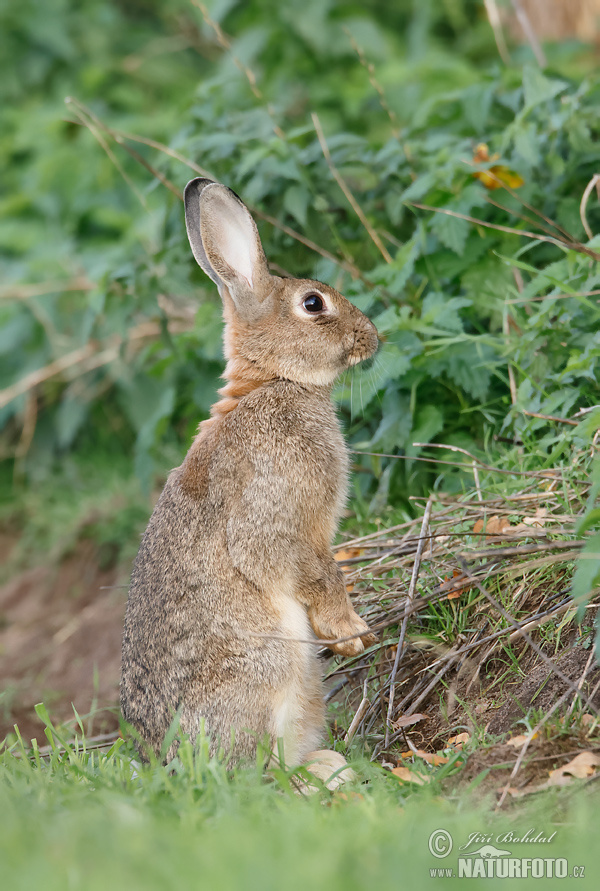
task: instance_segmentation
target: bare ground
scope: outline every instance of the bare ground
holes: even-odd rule
[[[102,570],[98,564],[98,549],[91,540],[79,541],[76,551],[57,565],[35,567],[22,572],[0,588],[0,740],[13,730],[15,722],[24,738],[45,741],[44,728],[34,709],[36,703],[43,701],[56,722],[61,723],[74,718],[72,703],[82,717],[94,712],[92,718],[84,720],[86,731],[96,733],[118,728],[117,709],[120,666],[121,632],[126,594],[122,579],[116,569]],[[16,541],[5,534],[0,541],[0,553],[6,560]]]

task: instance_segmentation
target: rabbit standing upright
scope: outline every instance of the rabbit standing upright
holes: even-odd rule
[[[217,285],[223,302],[225,325],[226,383],[208,421],[204,421],[182,465],[171,472],[144,534],[132,573],[124,630],[121,689],[122,713],[146,745],[158,755],[176,713],[180,730],[194,739],[203,724],[213,752],[232,743],[232,761],[255,756],[257,743],[267,736],[273,748],[282,737],[286,762],[299,764],[318,743],[324,727],[323,691],[314,637],[331,640],[356,636],[331,647],[341,655],[357,654],[374,639],[350,603],[343,577],[330,548],[346,498],[348,457],[329,391],[338,374],[375,353],[379,341],[374,324],[335,290],[316,281],[281,278],[270,274],[255,223],[237,194],[219,183],[197,177],[185,189],[186,224],[192,251],[199,265]],[[176,744],[161,755],[171,758]]]

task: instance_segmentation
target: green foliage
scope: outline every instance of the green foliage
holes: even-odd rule
[[[600,81],[560,53],[544,73],[521,53],[513,67],[502,68],[480,3],[380,4],[307,3],[301,17],[281,2],[211,4],[210,19],[182,0],[136,3],[130,10],[109,0],[53,0],[50,29],[24,4],[4,13],[11,40],[3,84],[11,104],[2,104],[0,153],[10,189],[0,205],[0,244],[5,270],[5,295],[0,305],[0,387],[16,389],[0,410],[6,456],[18,455],[17,470],[40,477],[51,470],[57,456],[91,446],[120,450],[133,457],[138,477],[149,486],[158,447],[185,448],[196,424],[209,411],[221,367],[220,310],[214,289],[195,265],[186,243],[180,201],[158,181],[169,181],[179,195],[195,164],[234,187],[259,214],[277,219],[277,227],[258,219],[266,251],[275,269],[330,281],[370,314],[386,340],[374,365],[345,378],[336,392],[352,443],[359,450],[400,455],[400,462],[365,456],[356,494],[382,508],[439,485],[454,491],[471,482],[466,468],[444,469],[422,460],[426,443],[440,441],[494,461],[501,458],[502,439],[543,440],[548,460],[557,431],[546,421],[522,413],[567,416],[598,401],[596,369],[599,351],[598,262],[579,243],[587,240],[578,208],[584,188],[598,168]],[[473,175],[500,164],[524,179],[522,187],[489,192]],[[104,125],[167,143],[164,151],[114,136]],[[367,230],[344,196],[330,166],[344,178],[368,221]],[[596,202],[588,200],[587,221],[593,232],[600,220]],[[491,160],[474,163],[474,147],[484,141]],[[311,114],[316,113],[332,160],[328,163]],[[28,374],[45,369],[36,388],[23,385]],[[292,229],[318,246],[317,252],[296,239]],[[74,102],[60,110],[67,93],[90,107]],[[70,359],[58,374],[52,362]]]

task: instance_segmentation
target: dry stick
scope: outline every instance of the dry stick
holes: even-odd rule
[[[593,237],[593,234],[589,226],[586,215],[586,208],[589,197],[594,187],[600,183],[600,174],[595,174],[587,185],[583,193],[580,205],[580,218],[586,234],[590,241]]]
[[[415,685],[408,695],[400,702],[397,711],[401,712],[403,708],[410,700],[414,696],[416,691],[421,691],[418,697],[414,700],[412,704],[404,713],[405,717],[411,715],[429,694],[443,676],[452,666],[457,659],[451,658],[440,670],[431,681],[427,682],[426,677],[419,683]],[[404,735],[404,728],[402,728],[389,737],[387,743],[382,741],[375,747],[371,760],[374,760],[382,751],[386,749]]]
[[[285,134],[276,121],[273,106],[264,100],[264,96],[257,84],[257,79],[253,71],[244,64],[232,51],[232,45],[231,41],[223,31],[218,23],[212,19],[206,6],[199,0],[191,0],[192,4],[199,9],[205,21],[214,32],[218,42],[221,47],[229,52],[234,63],[247,80],[253,94],[258,100],[263,102],[272,121],[274,133],[282,140],[286,139]]]
[[[521,5],[520,0],[512,0],[512,5],[525,37],[531,48],[536,60],[541,68],[547,67],[547,61],[540,43],[527,14]]]
[[[532,412],[521,408],[521,413],[527,416],[537,418],[554,422],[562,423],[573,426],[578,426],[579,422],[551,415],[544,414],[536,412]]]
[[[361,537],[342,542],[334,547],[334,549],[350,547],[378,537],[410,527],[417,525],[417,519],[413,519],[386,529],[380,530]],[[436,518],[447,515],[453,512],[457,509],[453,504],[452,506],[436,512]],[[353,451],[352,454],[375,454],[371,453]],[[420,540],[415,535],[414,542],[416,543]]]
[[[454,217],[465,220],[474,224],[504,232],[530,238],[539,241],[547,242],[559,247],[567,247],[589,256],[596,260],[600,260],[600,254],[581,244],[532,232],[489,222],[450,210],[446,208],[435,207],[415,202],[406,202],[407,205],[421,209],[438,213],[442,213]]]
[[[507,348],[507,365],[511,403],[512,407],[516,405],[518,400],[516,380],[513,363],[510,358],[510,352]],[[506,346],[510,347],[510,337],[509,314],[506,299],[503,308],[503,317],[502,321],[503,333],[506,342]],[[513,274],[519,293],[523,291],[522,277],[516,275],[517,269],[513,266]]]
[[[449,654],[446,663],[428,684],[425,689],[420,695],[403,713],[408,716],[412,714],[436,685],[443,676],[458,660],[458,655],[457,650]],[[406,702],[408,697],[404,697]]]
[[[514,630],[518,630],[520,634],[531,648],[550,669],[559,678],[569,687],[569,691],[576,693],[585,701],[587,706],[590,708],[598,715],[600,711],[588,697],[581,694],[577,687],[552,661],[524,630],[523,624],[519,622],[506,611],[500,602],[483,587],[476,576],[471,575],[468,565],[464,559],[459,555],[457,559],[463,571],[494,608],[510,623]]]
[[[0,300],[4,299],[9,300],[27,300],[37,296],[42,296],[54,293],[62,293],[68,291],[87,291],[95,289],[96,285],[84,277],[76,277],[73,279],[64,281],[50,282],[42,282],[18,286],[11,286],[0,289]]]
[[[396,113],[390,107],[388,103],[383,89],[375,74],[375,66],[367,58],[362,47],[357,42],[347,27],[342,28],[349,40],[350,44],[356,53],[360,63],[367,72],[370,84],[378,95],[379,103],[389,118],[392,129],[392,134],[396,139],[400,139],[400,125]]]
[[[523,221],[540,227],[544,232],[552,237],[556,237],[556,234],[551,227],[553,224],[547,225],[539,220],[531,217],[526,214],[518,212],[489,197],[489,194],[486,198],[486,203],[491,205],[506,212],[509,216],[513,216]],[[486,175],[504,187],[503,181],[489,170],[486,170]],[[561,233],[564,237],[568,239],[569,243],[575,243],[575,239],[565,233]]]
[[[353,738],[359,725],[363,718],[369,706],[369,700],[367,696],[367,679],[365,679],[363,687],[363,697],[345,736],[344,741],[348,745]]]
[[[564,228],[561,225],[545,215],[537,208],[523,200],[519,193],[505,182],[500,180],[502,188],[518,201],[523,207],[533,213],[551,227],[558,231],[569,243],[578,244],[580,243]],[[495,174],[487,171],[493,177],[498,179]]]
[[[148,170],[157,179],[177,197],[183,200],[181,192],[170,180],[143,158],[143,156],[121,139],[117,139],[109,128],[86,106],[81,103],[77,100],[67,97],[64,103],[73,105],[82,122],[93,132],[93,128],[89,127],[87,118],[92,120],[96,128],[103,131],[109,135],[131,155],[134,159]],[[102,147],[106,149],[105,143],[101,142]],[[124,177],[125,175],[119,166],[119,170]],[[113,160],[113,155],[109,153],[109,157]],[[127,184],[132,185],[127,177]]]
[[[352,263],[342,258],[337,257],[285,224],[282,223],[275,218],[255,208],[251,207],[253,215],[258,217],[304,245],[337,265],[350,273],[354,278],[358,278],[370,287],[374,287],[373,282],[364,276],[358,268]]]
[[[550,294],[534,297],[520,298],[507,300],[506,303],[511,304],[542,302],[546,300],[567,299],[587,297],[597,297],[600,293],[600,289],[598,289],[585,292],[576,292],[568,293]]]
[[[325,139],[318,115],[313,112],[311,116],[316,133],[324,156],[331,173],[358,217],[368,233],[371,239],[378,249],[387,263],[392,263],[392,258],[380,238],[378,234],[369,222],[357,201],[343,178],[333,163],[329,149]]]
[[[512,215],[524,221],[538,226],[545,232],[554,238],[555,236],[550,227],[551,225],[560,232],[559,242],[568,248],[584,253],[588,253],[588,249],[579,241],[557,224],[550,221],[548,226],[522,213],[519,213],[492,199],[486,195],[486,201],[493,206],[505,211],[509,216]],[[510,191],[506,185],[497,177],[489,171],[485,171],[491,178],[502,184],[502,187]],[[531,209],[538,214],[541,219],[547,219],[533,208]],[[520,274],[519,270],[515,267],[514,271],[515,277]],[[583,196],[580,206],[580,214],[584,203]],[[590,239],[593,237],[590,230],[589,235]],[[594,185],[595,180],[593,179],[591,185]],[[523,201],[523,205],[529,208]],[[516,193],[512,193],[517,197]],[[522,290],[521,286],[518,290]]]
[[[496,4],[496,0],[484,0],[486,10],[489,22],[492,28],[497,48],[500,56],[505,65],[510,65],[510,57],[504,36],[500,15]]]
[[[578,682],[577,686],[578,692],[582,689],[585,679],[589,671],[591,664],[594,659],[595,655],[594,648],[592,648],[588,660],[581,676]],[[570,706],[566,713],[568,718],[571,715],[575,707],[579,694],[575,694],[572,701]]]
[[[464,449],[446,444],[431,443],[413,443],[413,445],[429,448],[441,448],[466,454],[472,461],[476,461],[483,468],[494,473],[515,476],[524,476],[558,482],[564,482],[563,477],[552,476],[546,473],[530,471],[500,469],[487,464]],[[350,450],[351,454],[356,454],[377,457],[382,457],[400,460],[417,461],[431,463],[434,459],[425,457],[383,453],[377,453],[362,451]],[[455,462],[444,460],[435,460],[436,465],[443,465],[455,467],[461,467],[468,470],[470,466],[464,462]],[[573,484],[589,486],[589,481],[574,479]]]
[[[501,473],[519,475],[550,480],[554,480],[558,482],[563,482],[563,478],[551,476],[547,473],[528,471],[508,471],[495,468],[475,456],[467,450],[457,446],[440,443],[420,443],[416,442],[411,445],[416,447],[429,448],[442,448],[447,450],[464,454],[472,460],[477,462],[480,466],[489,471]]]
[[[122,141],[121,145],[134,159],[144,167],[160,182],[174,194],[176,198],[183,200],[181,190],[170,180],[156,168],[152,165],[138,152],[126,143]]]
[[[88,751],[105,748],[110,744],[114,744],[121,737],[119,731],[114,731],[85,738],[85,751]],[[68,751],[67,747],[73,747],[82,743],[84,740],[76,737],[67,741],[66,745],[60,744],[53,747],[49,745],[38,747],[37,754],[43,757],[51,755],[55,752],[62,753]],[[11,753],[14,758],[22,758],[21,752],[16,751]],[[35,757],[32,753],[29,757],[33,758]]]
[[[65,104],[72,106],[75,113],[89,130],[101,146],[116,168],[124,180],[138,199],[145,210],[148,211],[148,206],[145,197],[137,188],[124,169],[116,156],[104,138],[97,125],[95,117],[88,109],[84,111],[82,106],[75,100],[71,97],[65,97]],[[86,114],[91,119],[87,121]]]
[[[421,563],[421,559],[430,518],[433,500],[433,496],[429,496],[423,518],[420,535],[415,555],[412,574],[406,601],[405,613],[402,623],[389,685],[389,697],[385,736],[385,747],[387,748],[390,733],[391,719],[393,711],[396,677],[403,648],[411,606],[412,606]]]

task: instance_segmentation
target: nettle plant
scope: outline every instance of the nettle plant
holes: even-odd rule
[[[428,443],[441,443],[496,461],[516,443],[527,443],[533,460],[546,462],[577,435],[583,443],[593,436],[595,415],[577,413],[598,403],[596,369],[600,346],[599,210],[593,177],[600,169],[600,83],[597,78],[576,81],[532,66],[501,69],[493,62],[487,74],[455,54],[436,61],[428,54],[415,67],[389,59],[378,70],[370,69],[359,45],[350,37],[357,54],[324,71],[317,49],[306,64],[306,88],[292,91],[284,58],[270,56],[258,88],[252,65],[265,45],[250,39],[222,54],[179,116],[185,123],[166,145],[121,134],[83,105],[72,101],[67,114],[100,140],[92,156],[89,133],[71,134],[100,166],[112,192],[134,187],[144,203],[115,211],[109,225],[128,231],[122,246],[115,235],[110,252],[100,256],[91,239],[79,254],[77,274],[86,279],[85,293],[63,290],[46,299],[43,313],[23,299],[3,308],[7,344],[18,347],[1,380],[8,393],[0,419],[18,452],[35,393],[37,420],[26,451],[29,457],[82,447],[110,415],[110,433],[135,454],[138,475],[149,482],[156,449],[171,439],[183,453],[195,424],[209,411],[220,370],[220,304],[187,256],[180,195],[187,179],[205,172],[235,189],[256,215],[264,245],[276,272],[321,279],[334,285],[371,316],[384,340],[373,367],[349,374],[336,393],[355,450],[378,455],[355,456],[366,472],[356,475],[357,494],[376,509],[438,486],[453,490],[472,483],[470,463],[453,468],[435,462],[456,452],[428,451]],[[74,362],[29,387],[25,375],[68,354]],[[539,415],[583,419],[581,426],[558,426]]]

